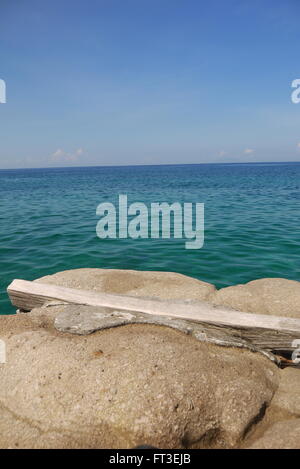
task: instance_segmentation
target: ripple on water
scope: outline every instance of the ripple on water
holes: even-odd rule
[[[300,164],[275,165],[210,165],[94,168],[0,171],[0,252],[1,266],[0,289],[0,315],[14,311],[6,296],[6,287],[15,278],[32,279],[66,269],[89,267],[175,271],[213,283],[218,287],[222,287],[245,282],[261,277],[284,277],[300,281],[299,222],[299,210]],[[96,237],[95,228],[98,219],[95,212],[98,204],[104,201],[117,202],[118,193],[128,194],[129,203],[136,201],[147,203],[163,201],[170,202],[205,202],[205,244],[202,250],[185,250],[183,240],[101,240]]]

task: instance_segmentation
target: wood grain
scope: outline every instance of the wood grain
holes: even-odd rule
[[[39,283],[16,279],[9,286],[7,290],[13,305],[27,311],[51,301],[58,300],[66,303],[105,307],[127,311],[134,311],[151,315],[187,320],[201,324],[205,330],[209,329],[222,344],[230,345],[230,340],[234,346],[238,341],[251,344],[257,348],[268,351],[293,351],[292,341],[300,338],[300,319],[290,318],[268,315],[253,314],[233,310],[228,308],[216,306],[203,302],[191,302],[151,299],[130,296],[96,292],[62,287],[50,284]]]

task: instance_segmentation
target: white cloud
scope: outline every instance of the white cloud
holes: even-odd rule
[[[250,154],[254,153],[255,150],[250,148],[246,148],[244,151],[244,154]]]
[[[63,150],[59,149],[58,149],[50,156],[55,159],[57,158],[58,159],[64,155],[64,154]]]
[[[65,162],[69,161],[73,162],[78,160],[79,157],[83,154],[83,150],[82,148],[78,148],[78,149],[71,153],[65,151],[59,148],[55,152],[51,154],[51,159],[54,161],[58,161]]]
[[[300,141],[297,145],[298,150],[300,151]]]
[[[219,153],[219,157],[222,157],[227,155],[229,153],[227,151],[221,150]]]

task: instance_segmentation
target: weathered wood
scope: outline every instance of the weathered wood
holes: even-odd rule
[[[149,324],[169,327],[180,331],[190,336],[201,342],[205,342],[227,347],[233,347],[242,348],[261,353],[272,361],[278,363],[282,362],[270,352],[257,347],[248,341],[239,337],[233,336],[230,329],[226,328],[217,328],[211,324],[207,324],[164,316],[155,315],[133,311],[122,311],[111,308],[61,303],[53,302],[44,306],[46,310],[50,308],[59,306],[59,311],[55,319],[54,324],[55,328],[61,332],[82,335],[90,334],[99,330],[125,325],[134,324]]]
[[[16,307],[29,311],[35,307],[41,306],[50,301],[58,300],[66,303],[105,307],[127,311],[132,311],[171,318],[182,319],[202,324],[204,328],[208,327],[213,330],[221,345],[222,337],[227,336],[225,341],[228,346],[228,336],[232,336],[233,342],[240,340],[241,343],[246,342],[266,351],[293,351],[292,342],[296,339],[300,339],[300,319],[254,314],[237,311],[223,307],[219,307],[203,302],[168,301],[88,291],[57,286],[50,284],[31,282],[16,279],[8,286],[8,293],[12,302]]]

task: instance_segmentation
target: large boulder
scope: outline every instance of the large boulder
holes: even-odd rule
[[[72,335],[55,330],[54,321],[66,309],[78,308],[77,317],[86,317],[87,307],[53,304],[35,309],[31,313],[0,317],[0,337],[5,340],[7,348],[7,364],[0,364],[0,447],[49,448],[130,448],[140,444],[146,444],[164,448],[229,448],[233,447],[254,448],[300,448],[300,406],[298,392],[300,384],[300,370],[289,368],[280,371],[271,361],[259,354],[245,350],[228,348],[197,341],[194,337],[162,325],[134,324],[99,331],[87,336]],[[248,312],[300,318],[300,282],[281,279],[262,279],[217,291],[213,285],[176,273],[128,271],[101,269],[76,269],[41,278],[35,281],[96,291],[165,299],[202,300]]]
[[[217,305],[224,305],[244,312],[300,318],[300,282],[279,278],[266,278],[252,281],[244,285],[238,285],[221,289],[212,293],[209,299],[209,301]]]
[[[72,288],[78,288],[102,292],[140,296],[164,299],[176,299],[207,300],[210,295],[215,291],[215,286],[211,284],[180,274],[171,272],[161,272],[109,269],[86,268],[84,269],[77,269],[60,272],[53,275],[45,276],[35,281],[42,283],[47,283]]]
[[[30,313],[0,318],[0,332],[7,345],[7,364],[0,364],[0,447],[49,448],[130,448],[140,444],[148,444],[163,448],[181,448],[186,447],[225,448],[236,447],[255,422],[262,417],[278,385],[278,368],[270,361],[261,355],[245,350],[225,348],[201,342],[192,337],[167,327],[152,325],[129,325],[100,331],[87,336],[73,335],[57,331],[53,326],[54,318],[60,313],[62,306],[51,306],[34,310]]]

